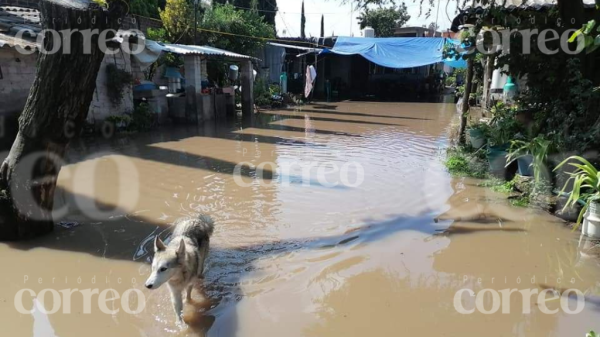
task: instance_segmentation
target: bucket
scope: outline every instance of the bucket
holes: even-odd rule
[[[596,201],[590,201],[589,208],[584,217],[583,225],[582,230],[582,234],[588,237],[595,239],[600,239],[600,204]]]
[[[482,131],[478,129],[470,129],[469,132],[469,136],[471,144],[474,149],[479,149],[485,145],[486,141],[486,139]]]
[[[532,165],[533,161],[533,156],[531,155],[526,155],[517,159],[518,165],[519,175],[529,177],[533,175],[533,169]]]
[[[234,82],[238,79],[239,73],[239,67],[235,65],[231,65],[229,68],[228,77],[229,80],[233,82]]]
[[[488,154],[488,158],[490,170],[493,174],[498,175],[503,175],[507,162],[507,158],[508,154],[506,144],[501,146],[493,146],[489,147]]]

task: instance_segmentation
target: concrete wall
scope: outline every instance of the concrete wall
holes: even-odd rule
[[[12,48],[4,47],[0,49],[0,68],[2,72],[2,79],[0,79],[0,116],[11,117],[17,116],[23,109],[35,76],[37,54],[29,55],[22,55]],[[116,64],[119,68],[131,72],[131,62],[129,56],[125,57],[121,51],[115,55],[106,55],[98,75],[96,92],[90,106],[90,110],[88,116],[88,121],[93,122],[98,122],[103,120],[108,116],[133,110],[133,98],[131,86],[125,89],[123,101],[117,106],[113,105],[108,96],[106,84],[106,66],[109,64]]]
[[[0,81],[0,116],[9,116],[18,114],[24,106],[35,76],[36,62],[37,55],[22,55],[12,48],[2,47],[0,50],[0,70],[2,74]]]
[[[107,117],[111,115],[116,115],[131,111],[134,109],[133,99],[132,85],[124,87],[123,99],[120,105],[116,106],[112,103],[108,95],[106,67],[110,64],[115,64],[118,68],[132,73],[131,58],[121,51],[117,54],[113,55],[106,55],[101,66],[96,82],[97,86],[93,99],[90,105],[90,109],[88,115],[88,121],[94,123],[98,123],[102,121]]]

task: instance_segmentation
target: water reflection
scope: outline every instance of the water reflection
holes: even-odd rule
[[[167,128],[151,133],[108,140],[87,140],[74,145],[68,155],[69,165],[60,173],[56,207],[68,206],[65,221],[81,224],[71,228],[58,227],[51,236],[30,242],[0,245],[0,261],[15,267],[1,276],[5,286],[0,292],[0,299],[10,301],[24,284],[37,292],[45,288],[114,288],[121,292],[133,287],[145,292],[147,309],[138,315],[50,314],[47,320],[57,336],[230,336],[313,335],[318,336],[424,334],[461,335],[573,336],[596,327],[594,296],[600,274],[589,247],[550,215],[510,207],[503,198],[467,179],[449,177],[440,160],[454,113],[454,105],[418,103],[411,104],[346,102],[305,107],[301,109],[264,112],[248,123],[240,121],[209,124],[202,127]],[[175,328],[168,290],[146,291],[140,285],[147,275],[153,237],[168,237],[173,220],[197,212],[209,213],[217,223],[204,286],[198,285],[199,294],[184,310],[190,328],[182,331]],[[518,286],[517,277],[529,281],[535,276],[532,287],[563,289],[558,279],[575,279],[574,287],[589,291],[589,306],[581,315],[521,315],[517,309],[522,302],[511,302],[512,314],[461,316],[452,307],[454,292],[464,287],[501,289]],[[294,163],[338,164],[358,163],[365,171],[365,180],[355,187],[329,188],[309,178],[308,183],[283,184],[285,164]],[[30,335],[39,318],[17,314],[10,308],[4,310],[12,335]],[[138,200],[131,209],[121,207],[119,188],[132,189],[137,186]],[[92,209],[113,211],[110,219],[92,220],[86,215]],[[137,172],[120,172],[116,161],[130,160]],[[301,170],[291,170],[289,180],[303,182]],[[274,164],[260,175],[255,166],[266,162]],[[245,187],[234,180],[237,166]],[[74,207],[80,199],[87,208]],[[32,281],[42,277],[41,285]]]

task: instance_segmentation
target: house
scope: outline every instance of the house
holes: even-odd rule
[[[4,104],[0,104],[0,116],[4,121],[4,126],[9,134],[4,137],[8,143],[12,143],[12,134],[16,128],[16,119],[24,107],[35,77],[37,56],[40,48],[36,41],[41,30],[39,10],[30,8],[9,6],[0,6],[0,101]],[[112,64],[125,71],[132,72],[131,56],[123,51],[123,44],[129,44],[129,39],[123,39],[121,47],[115,55],[106,56],[99,71],[97,81],[97,87],[89,109],[88,118],[88,123],[98,123],[116,112],[130,111],[134,109],[131,85],[125,87],[122,101],[118,104],[113,103],[109,97],[107,85],[107,67]],[[120,31],[119,35],[131,37],[136,35],[125,31]],[[18,35],[26,30],[29,33]]]

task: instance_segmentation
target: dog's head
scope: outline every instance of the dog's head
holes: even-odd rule
[[[158,236],[155,238],[154,245],[155,253],[152,264],[152,271],[150,276],[144,285],[149,289],[154,289],[158,288],[176,274],[181,268],[185,254],[185,241],[181,240],[177,249],[175,249],[165,246]]]

